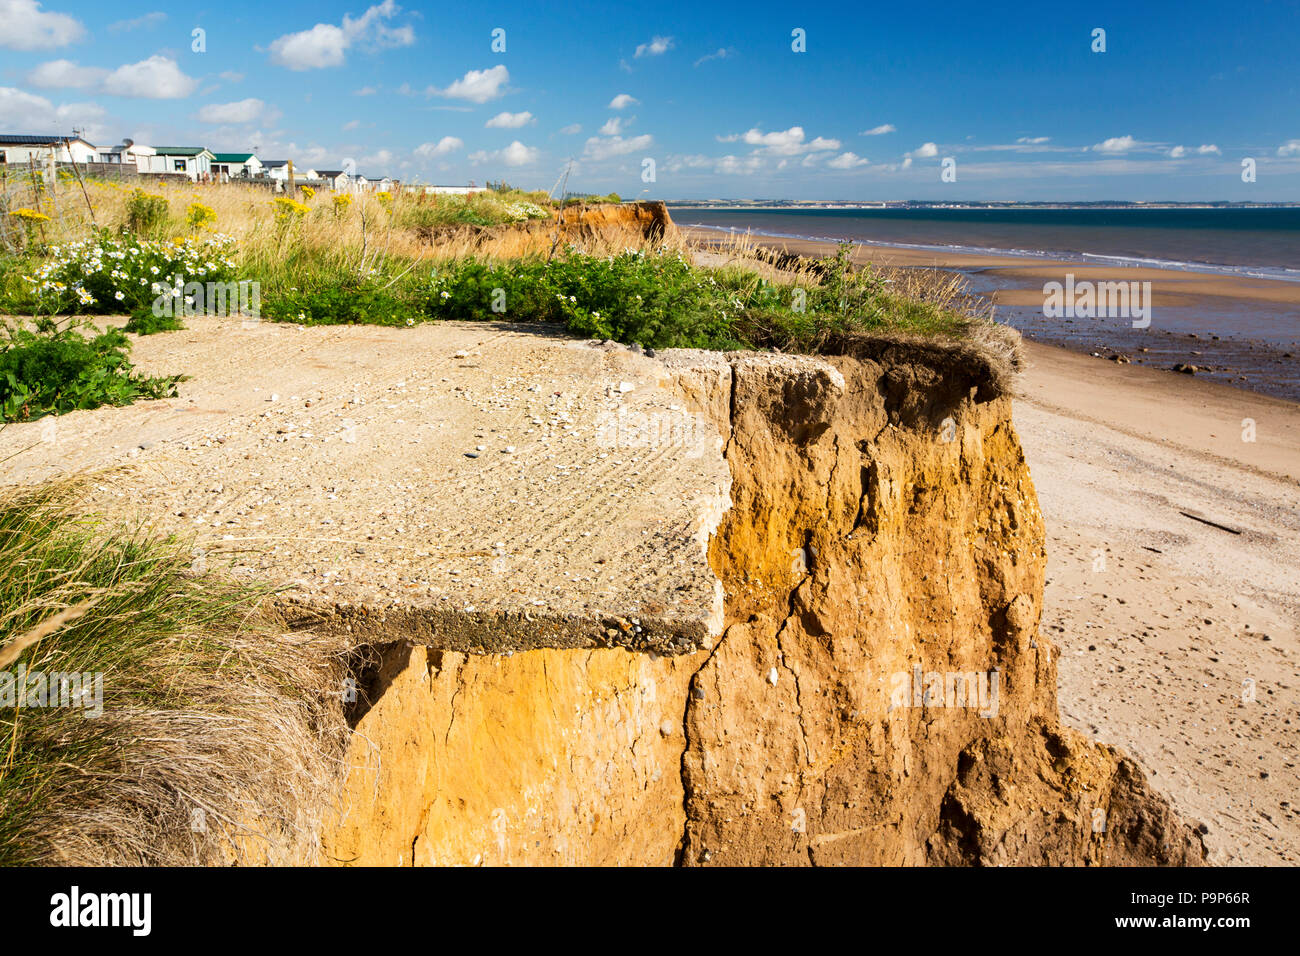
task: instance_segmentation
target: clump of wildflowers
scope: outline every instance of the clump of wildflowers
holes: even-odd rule
[[[152,304],[166,283],[231,282],[235,276],[234,238],[223,234],[169,241],[144,239],[130,234],[118,235],[100,232],[90,239],[52,246],[49,259],[29,276],[24,277],[36,311],[47,313],[105,313],[128,312]]]

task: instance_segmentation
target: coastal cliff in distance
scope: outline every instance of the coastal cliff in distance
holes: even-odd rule
[[[1199,865],[1206,855],[1197,831],[1177,819],[1130,758],[1060,725],[1053,645],[1039,633],[1045,562],[1043,520],[1014,429],[999,348],[957,350],[883,340],[831,358],[676,352],[663,354],[663,385],[713,429],[730,474],[728,505],[707,540],[708,561],[725,594],[720,632],[677,654],[623,647],[547,648],[503,654],[440,647],[437,634],[377,645],[351,747],[340,822],[325,834],[323,861],[339,864],[1024,865]]]

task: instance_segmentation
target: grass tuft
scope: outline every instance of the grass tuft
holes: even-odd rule
[[[259,592],[191,572],[191,559],[177,543],[138,531],[108,534],[74,513],[76,486],[64,484],[7,493],[0,500],[0,775],[0,864],[204,864],[242,862],[312,862],[339,771],[346,728],[341,704],[344,652],[335,642],[308,634],[282,635],[258,622]],[[21,707],[12,685],[20,670],[102,675],[102,715],[90,716],[91,707]]]

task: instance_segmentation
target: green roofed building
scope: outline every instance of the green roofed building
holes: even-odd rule
[[[215,154],[203,147],[181,146],[154,146],[156,158],[160,160],[162,168],[157,171],[175,174],[185,174],[191,181],[208,180],[213,176],[212,164]]]
[[[224,181],[235,179],[245,179],[263,176],[263,164],[252,152],[244,153],[215,153],[212,162],[212,170],[215,176]]]

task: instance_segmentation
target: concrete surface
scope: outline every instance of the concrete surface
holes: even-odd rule
[[[227,568],[242,579],[286,588],[280,599],[288,617],[316,618],[381,639],[386,635],[459,650],[500,652],[531,647],[622,645],[675,653],[707,645],[722,625],[722,595],[706,557],[707,540],[729,503],[730,478],[715,425],[687,411],[662,362],[617,345],[577,341],[533,327],[477,323],[423,325],[415,328],[313,327],[196,317],[185,331],[136,338],[132,357],[141,372],[190,375],[174,399],[86,411],[0,429],[0,482],[31,483],[74,474],[88,475],[86,506],[113,520],[140,521],[184,537],[194,550],[196,568]]]

